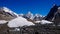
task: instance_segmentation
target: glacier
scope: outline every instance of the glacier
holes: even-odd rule
[[[10,23],[6,24],[9,26],[7,27],[20,27],[25,26],[36,25],[34,24],[33,23],[26,20],[26,19],[22,17],[18,17],[14,19],[8,22]]]

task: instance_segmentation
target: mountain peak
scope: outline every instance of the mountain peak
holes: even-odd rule
[[[43,16],[39,14],[35,14],[36,17],[41,17]]]
[[[29,10],[28,13],[28,14],[32,14]]]
[[[7,8],[8,7],[3,7],[3,10],[6,12],[12,11]]]

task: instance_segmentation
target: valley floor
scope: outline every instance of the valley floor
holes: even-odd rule
[[[20,30],[16,30],[16,31],[14,31],[10,29],[10,30],[4,30],[4,31],[0,31],[0,34],[60,34],[60,26],[55,26],[51,24],[49,25],[49,24],[46,24],[46,25],[41,25],[41,24],[38,24],[34,26],[24,26],[24,27],[18,27],[17,29],[19,28]],[[10,30],[11,30],[11,31]]]

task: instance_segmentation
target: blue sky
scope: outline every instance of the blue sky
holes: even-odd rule
[[[30,11],[34,14],[38,13],[42,15],[47,15],[51,8],[52,8],[53,4],[55,4],[60,5],[60,0],[0,0],[0,7],[3,7],[4,6],[9,8],[13,11],[19,14],[20,13],[26,14],[29,10]]]

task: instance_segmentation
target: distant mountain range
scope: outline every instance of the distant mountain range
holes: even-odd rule
[[[25,14],[18,14],[14,12],[6,7],[1,7],[0,10],[0,14],[3,15],[4,15],[15,18],[21,16],[28,19],[28,18],[34,20],[32,19],[38,18],[43,16],[38,14],[34,15],[30,12],[28,12],[28,13],[24,15]]]

